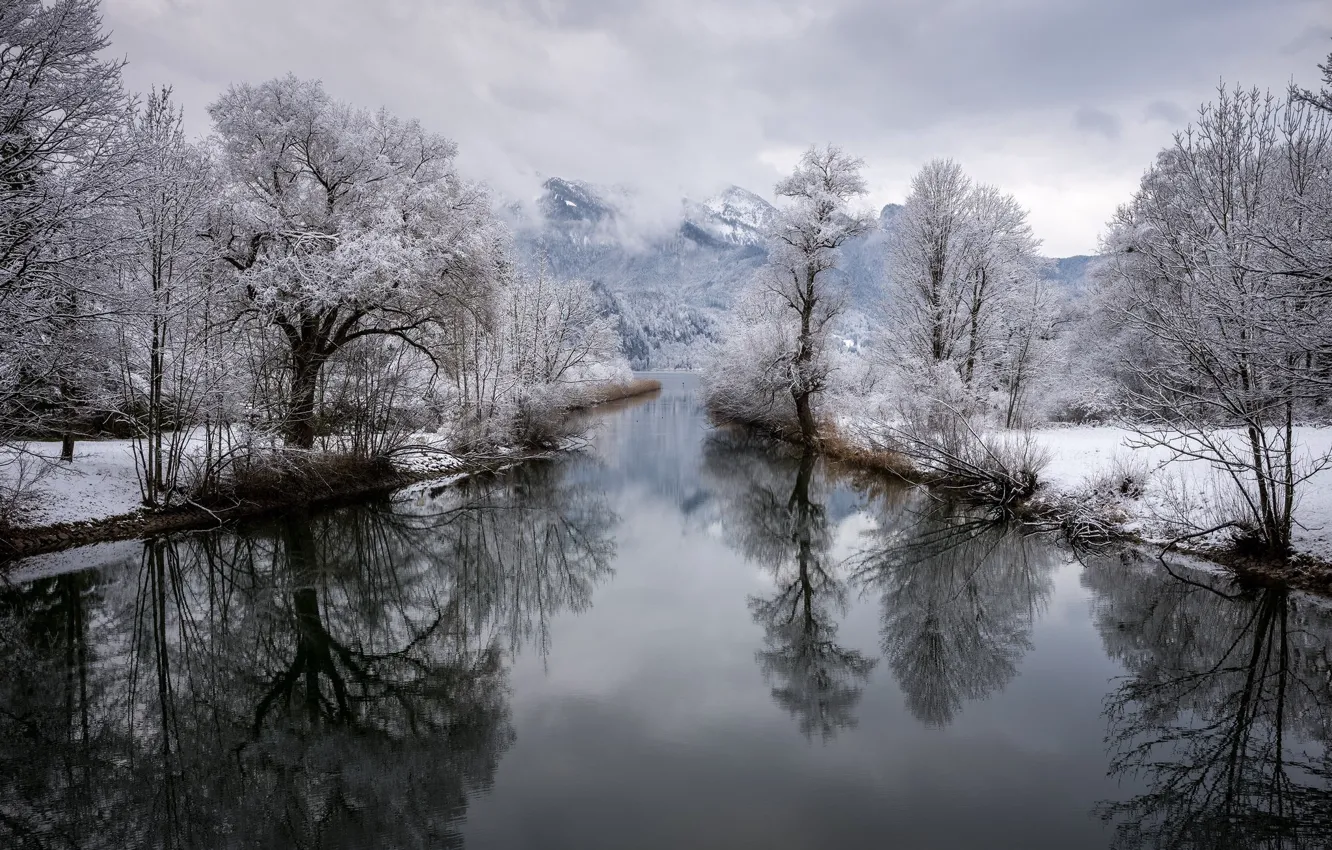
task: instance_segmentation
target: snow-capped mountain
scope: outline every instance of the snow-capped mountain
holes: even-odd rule
[[[776,209],[763,198],[741,187],[731,186],[719,194],[702,202],[684,198],[678,234],[708,247],[742,246],[751,247],[762,245],[767,231],[776,216]],[[621,206],[629,199],[624,191],[602,189],[581,181],[550,178],[543,183],[543,192],[535,204],[546,228],[585,235],[595,232],[605,239],[614,239],[622,219]],[[670,237],[669,231],[656,234],[659,239]]]
[[[742,246],[759,246],[763,244],[765,235],[775,219],[777,210],[763,198],[741,187],[731,186],[719,194],[701,203],[685,202],[685,225],[692,225],[719,243]]]
[[[535,205],[540,219],[516,222],[516,243],[529,261],[541,261],[557,277],[587,279],[598,291],[603,313],[615,317],[626,355],[637,368],[694,366],[701,344],[714,336],[718,318],[764,259],[763,234],[776,211],[765,199],[735,186],[704,202],[683,200],[678,224],[646,233],[625,220],[621,211],[630,207],[628,194],[577,181],[553,178],[546,180]]]
[[[764,235],[776,218],[777,209],[761,196],[735,185],[704,201],[682,200],[679,222],[646,234],[624,218],[632,197],[625,191],[562,178],[549,178],[536,202],[538,219],[516,220],[516,242],[522,256],[531,263],[542,262],[555,277],[587,279],[596,289],[602,313],[615,318],[625,354],[636,368],[696,367],[702,347],[717,335],[721,318],[766,258]],[[844,246],[838,274],[850,299],[847,322],[862,321],[880,299],[885,276],[887,230],[903,207],[890,203],[881,209],[879,229]],[[1072,288],[1085,271],[1086,258],[1068,258],[1051,262],[1047,275]]]
[[[543,183],[544,192],[537,200],[537,208],[546,221],[552,223],[584,223],[597,224],[615,217],[615,209],[601,194],[589,184],[581,181],[570,181],[559,178],[550,178]]]

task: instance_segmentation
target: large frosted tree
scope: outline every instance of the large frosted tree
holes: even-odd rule
[[[733,344],[723,347],[711,371],[709,395],[714,409],[734,418],[783,427],[783,416],[771,412],[784,406],[776,396],[779,391],[789,396],[793,416],[801,442],[813,445],[820,440],[814,402],[827,385],[830,368],[826,347],[830,324],[843,308],[843,299],[835,280],[842,245],[873,228],[873,218],[850,208],[851,202],[867,192],[861,173],[863,162],[832,146],[808,148],[791,174],[776,185],[775,193],[787,202],[779,212],[768,239],[768,261],[727,333]]]
[[[966,398],[980,403],[992,392],[1000,393],[993,405],[1002,408],[1002,421],[1011,427],[1021,419],[1019,407],[1032,376],[1037,337],[1050,329],[1052,302],[1038,285],[1038,243],[1027,221],[1027,212],[1016,199],[992,186],[973,183],[953,160],[933,160],[913,177],[909,197],[890,227],[886,329],[888,365],[910,376],[923,376],[946,396],[948,384],[958,384]]]
[[[896,358],[938,363],[949,361],[966,332],[963,292],[966,269],[966,244],[969,228],[969,211],[972,183],[953,160],[935,160],[926,164],[912,179],[911,190],[901,212],[893,221],[889,245],[890,278],[893,286],[893,347]]]
[[[215,124],[226,188],[212,232],[236,278],[243,316],[277,330],[285,361],[285,395],[278,416],[288,446],[307,449],[313,445],[320,373],[331,358],[355,340],[393,338],[434,361],[432,333],[458,305],[489,285],[503,264],[503,238],[492,216],[485,191],[460,179],[454,168],[455,144],[384,111],[368,112],[330,98],[319,83],[289,76],[256,85],[235,85],[209,108]]]

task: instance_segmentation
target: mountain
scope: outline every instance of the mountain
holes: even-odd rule
[[[701,203],[685,202],[685,219],[681,230],[692,238],[691,230],[700,231],[716,243],[735,246],[762,246],[767,232],[776,218],[776,209],[764,199],[743,188],[731,186],[720,194]]]
[[[903,209],[903,204],[890,203],[882,207],[879,216],[880,227],[885,230]]]
[[[597,294],[599,311],[615,321],[626,357],[636,369],[698,367],[701,350],[719,335],[722,321],[738,294],[766,260],[764,235],[775,221],[777,209],[761,196],[735,185],[706,200],[682,200],[679,223],[651,233],[640,233],[622,211],[630,207],[631,197],[625,191],[554,177],[546,180],[536,201],[537,219],[515,219],[515,241],[521,260],[534,267],[540,262],[556,278],[588,280]],[[900,204],[886,204],[879,213],[880,228],[844,246],[838,276],[850,299],[844,322],[848,334],[859,337],[866,331],[866,315],[881,297],[885,273],[887,228],[903,208]],[[1072,257],[1053,260],[1044,273],[1073,292],[1080,292],[1091,257]]]
[[[621,212],[628,199],[621,193],[562,178],[550,178],[536,204],[540,219],[517,221],[515,239],[521,257],[531,264],[542,262],[555,277],[587,279],[598,292],[602,314],[615,318],[626,356],[636,368],[684,368],[695,366],[701,346],[715,337],[721,315],[733,302],[735,294],[764,262],[763,235],[775,216],[776,208],[757,195],[735,186],[702,202],[683,200],[678,226],[652,234],[637,233]]]
[[[1077,295],[1083,293],[1087,286],[1090,266],[1095,257],[1088,255],[1076,255],[1071,257],[1059,258],[1051,258],[1044,272],[1045,279],[1053,281],[1059,284],[1071,294]]]
[[[615,214],[614,208],[588,184],[580,181],[569,181],[558,178],[550,178],[543,184],[545,191],[538,200],[538,209],[547,222],[566,224],[574,223],[595,225],[613,218]]]

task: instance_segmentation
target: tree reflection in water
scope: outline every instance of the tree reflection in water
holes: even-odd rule
[[[880,512],[862,550],[853,557],[852,579],[867,592],[880,595],[882,609],[881,646],[913,716],[930,726],[948,726],[968,701],[983,699],[1001,689],[1016,675],[1018,662],[1031,647],[1031,625],[1050,597],[1052,572],[1057,562],[1054,548],[994,518],[931,499],[917,490],[874,501]]]
[[[512,742],[504,654],[532,637],[545,640],[547,619],[562,608],[587,606],[594,584],[608,575],[614,517],[603,496],[571,481],[560,464],[537,464],[401,505],[287,518],[230,535],[199,535],[145,543],[139,563],[29,582],[0,591],[0,649],[7,674],[0,689],[0,843],[7,847],[459,846],[458,826],[470,795],[490,784],[501,756]]]
[[[1128,800],[1101,804],[1100,815],[1116,825],[1116,846],[1126,848],[1295,848],[1332,846],[1332,762],[1329,758],[1332,655],[1326,637],[1332,633],[1332,612],[1326,604],[1274,587],[1240,591],[1215,575],[1177,570],[1177,578],[1160,569],[1159,563],[1128,554],[1098,558],[1088,563],[1083,581],[1096,592],[1095,617],[1108,653],[1126,666],[1128,674],[1105,700],[1112,775],[1136,778],[1148,790]]]
[[[705,446],[705,466],[717,483],[723,517],[732,541],[748,559],[771,570],[776,588],[771,596],[750,598],[750,612],[765,631],[765,648],[756,655],[761,668],[771,682],[773,699],[797,719],[802,734],[829,740],[839,729],[855,725],[854,709],[876,660],[837,644],[837,615],[845,610],[847,590],[830,555],[832,536],[816,473],[816,458],[811,452],[794,459],[773,451],[773,444],[739,432],[723,431],[712,434]]]

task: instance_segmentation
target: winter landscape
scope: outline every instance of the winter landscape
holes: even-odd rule
[[[685,4],[515,3],[441,10],[409,3],[314,24],[303,0],[267,10],[293,47],[209,3],[9,0],[0,9],[0,844],[7,847],[753,846],[1332,847],[1332,18],[1290,0],[1287,26],[1242,2],[1214,11],[1167,3],[1162,32],[1211,25],[1232,52],[1178,51],[1091,6],[968,11],[951,4]],[[893,121],[868,105],[867,82],[831,70],[867,26],[888,25],[996,50],[983,28],[1118,32],[1067,83],[1022,76],[1007,51],[990,56],[1022,123],[1025,84],[1081,104],[1108,90],[1117,49],[1140,50],[1146,71],[1123,74],[1145,117],[1136,125],[1084,104],[1073,115],[1082,148],[1013,124],[949,76],[889,86]],[[955,98],[976,132],[925,120],[920,90]],[[769,56],[805,40],[819,63],[816,85]],[[876,160],[875,133],[912,152]]]

